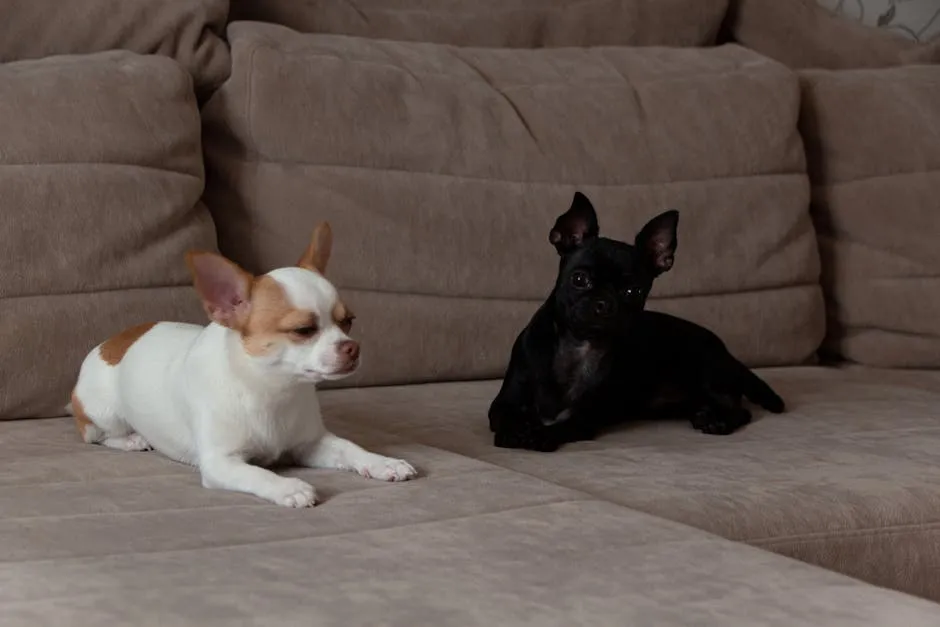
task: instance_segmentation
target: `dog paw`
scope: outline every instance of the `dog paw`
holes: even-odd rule
[[[135,433],[127,436],[127,451],[148,451],[153,449],[152,445],[141,435]]]
[[[524,448],[522,445],[522,439],[517,434],[506,431],[496,431],[494,435],[494,446],[500,448],[506,448],[511,449]]]
[[[363,477],[392,482],[409,480],[417,475],[417,471],[407,462],[403,460],[390,458],[381,458],[366,465],[357,468],[357,472]]]
[[[279,482],[272,496],[271,500],[278,505],[286,507],[297,508],[304,508],[314,506],[316,497],[314,488],[306,482],[295,478],[285,478]]]
[[[751,422],[751,412],[745,408],[722,410],[706,407],[696,412],[691,421],[693,428],[705,434],[716,435],[729,435]]]
[[[107,447],[126,452],[135,451],[149,451],[153,448],[147,440],[142,436],[136,433],[133,433],[125,436],[109,437],[100,442]]]

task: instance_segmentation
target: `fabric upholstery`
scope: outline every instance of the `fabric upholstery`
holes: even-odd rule
[[[304,32],[352,35],[380,39],[418,41],[468,46],[529,48],[540,47],[623,45],[701,46],[713,44],[727,9],[728,0],[555,0],[395,0],[357,0],[353,2],[338,2],[331,0],[232,0],[230,19],[273,22]]]
[[[641,423],[620,427],[593,441],[566,445],[558,453],[546,454],[494,448],[485,413],[499,386],[490,382],[335,392],[333,414],[349,420],[395,423],[398,436],[521,472],[619,504],[829,568],[872,583],[940,601],[940,582],[934,575],[940,567],[940,426],[936,419],[940,406],[940,372],[815,368],[772,369],[761,372],[790,406],[784,415],[755,414],[755,422],[729,437],[708,436],[694,431],[685,420]]]
[[[824,332],[817,245],[809,215],[804,156],[797,128],[799,94],[796,77],[780,65],[732,45],[709,50],[649,48],[494,50],[298,34],[282,26],[239,22],[228,27],[234,57],[233,76],[203,109],[208,180],[206,200],[216,220],[222,251],[255,272],[295,263],[316,221],[330,220],[334,230],[333,258],[327,273],[351,302],[366,355],[361,377],[348,383],[393,383],[502,375],[512,341],[553,284],[558,259],[546,236],[556,216],[566,210],[576,189],[586,192],[598,208],[602,235],[631,240],[644,222],[669,207],[681,210],[677,266],[656,284],[653,305],[712,327],[748,364],[799,364],[814,353]]]
[[[727,30],[734,40],[751,49],[795,68],[846,69],[887,67],[912,63],[940,63],[940,41],[919,43],[891,32],[870,27],[834,14],[813,0],[732,0],[727,19]]]
[[[932,502],[914,505],[913,479],[917,464],[936,466],[935,427],[926,418],[938,399],[940,376],[792,368],[769,375],[796,407],[793,413],[762,420],[737,436],[709,439],[679,424],[645,424],[549,455],[503,451],[490,446],[482,409],[495,388],[492,382],[327,391],[321,397],[327,422],[334,431],[380,453],[408,458],[422,473],[412,483],[386,484],[342,472],[286,469],[280,472],[312,481],[325,502],[308,511],[279,508],[249,495],[203,489],[195,471],[153,453],[126,453],[80,443],[70,419],[6,422],[0,438],[0,612],[9,627],[68,624],[82,627],[109,624],[162,625],[300,624],[333,625],[630,625],[697,626],[937,625],[940,607],[623,506],[627,502],[728,535],[729,528],[752,542],[813,561],[877,571],[884,584],[895,570],[920,577],[923,586],[935,586],[935,538],[915,536],[916,525],[886,526],[882,535],[851,532],[847,516],[879,516],[883,523],[922,520]],[[829,533],[783,533],[822,524]],[[749,533],[739,524],[745,513],[755,521]],[[902,546],[905,536],[909,550],[894,556],[887,549]],[[863,484],[871,496],[847,498]]]
[[[823,266],[823,280],[828,302],[829,326],[826,348],[832,355],[868,365],[929,368],[940,367],[940,250],[937,246],[940,219],[940,65],[837,72],[808,71],[800,76],[804,94],[801,121],[813,184],[812,209],[819,236]]]
[[[172,59],[116,51],[84,56],[65,56],[0,65],[0,185],[0,318],[4,327],[0,337],[0,418],[61,415],[84,355],[98,343],[129,325],[156,319],[204,321],[182,257],[189,248],[214,249],[215,232],[209,214],[199,201],[204,185],[199,116],[189,77]]]
[[[228,10],[228,0],[85,0],[79,2],[63,2],[59,0],[4,0],[0,5],[0,62],[40,58],[53,55],[84,54],[117,49],[123,49],[143,54],[157,54],[173,58],[189,71],[195,82],[197,94],[204,98],[227,77],[230,63],[228,51],[222,37]]]

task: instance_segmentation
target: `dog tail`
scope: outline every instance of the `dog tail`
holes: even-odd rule
[[[744,396],[750,401],[773,413],[781,413],[785,411],[785,404],[783,400],[770,386],[747,367],[737,360],[733,360],[735,375]]]

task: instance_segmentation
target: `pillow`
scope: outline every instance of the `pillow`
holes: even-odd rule
[[[880,28],[914,41],[925,42],[940,36],[940,5],[934,0],[857,0],[850,2],[843,0],[816,0],[819,5],[842,17],[853,20],[871,27]]]
[[[553,285],[558,260],[547,238],[556,217],[568,208],[575,190],[585,191],[598,208],[602,234],[630,240],[648,219],[671,206],[681,210],[677,266],[656,283],[654,306],[706,324],[726,338],[733,351],[751,365],[798,364],[811,357],[821,341],[824,322],[816,241],[808,209],[808,189],[802,144],[798,134],[799,89],[796,76],[778,64],[734,45],[713,49],[619,48],[522,50],[466,48],[297,33],[280,26],[242,22],[229,25],[234,74],[204,107],[208,205],[216,220],[222,251],[255,272],[294,263],[316,221],[330,220],[336,233],[330,274],[357,315],[356,330],[365,345],[362,375],[350,383],[389,383],[502,376],[513,340]]]
[[[940,367],[940,250],[937,246],[940,219],[940,67],[914,66],[902,68],[835,72],[819,70],[801,73],[804,97],[801,118],[813,188],[812,212],[818,228],[823,264],[823,284],[828,302],[829,329],[825,345],[827,354],[871,366],[892,367]]]
[[[467,46],[524,48],[601,45],[631,45],[700,46],[713,44],[727,9],[729,0],[531,0],[358,0],[354,3],[329,0],[233,0],[230,18],[278,23],[305,32],[353,35],[363,37],[441,43]]]
[[[54,55],[90,53],[115,49],[124,49],[142,54],[157,54],[173,58],[189,71],[195,81],[197,96],[205,97],[226,78],[230,63],[228,50],[221,36],[227,16],[228,0],[83,0],[79,2],[64,2],[60,0],[4,0],[0,9],[0,62],[40,58]]]
[[[188,74],[171,59],[116,51],[84,56],[65,56],[0,65],[0,195],[0,318],[4,327],[0,337],[0,418],[15,418],[62,415],[83,357],[97,344],[132,324],[160,319],[205,321],[182,258],[189,248],[214,248],[214,226],[199,200],[204,184],[198,110]]]
[[[888,67],[912,63],[940,62],[940,42],[918,43],[886,29],[873,28],[834,14],[813,0],[732,0],[727,22],[727,29],[734,40],[751,49],[795,68],[843,69]]]

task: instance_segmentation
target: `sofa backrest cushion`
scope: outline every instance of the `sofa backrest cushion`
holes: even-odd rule
[[[826,353],[876,367],[940,367],[940,169],[940,66],[912,66],[897,69],[840,71],[802,71],[803,104],[801,118],[813,188],[812,211],[819,233],[829,320]]]
[[[352,35],[371,38],[430,42],[465,46],[521,48],[598,45],[632,45],[697,46],[714,44],[728,6],[728,0],[396,0],[358,0],[354,3],[331,0],[233,0],[230,19],[278,23],[303,32]]]
[[[228,49],[222,37],[229,8],[228,0],[83,0],[76,2],[57,0],[4,0],[0,5],[0,62],[41,58],[54,55],[82,54],[118,49],[122,49],[144,54],[156,54],[173,58],[189,71],[195,83],[197,95],[204,98],[227,77],[230,63]]]
[[[799,88],[796,76],[779,64],[736,46],[707,49],[627,48],[500,50],[301,34],[277,25],[239,22],[227,31],[233,48],[233,75],[203,108],[208,204],[215,218],[223,251],[255,272],[295,263],[315,222],[326,219],[334,225],[335,243],[329,274],[350,300],[365,347],[364,372],[347,383],[384,383],[502,376],[513,340],[553,285],[558,259],[547,238],[555,218],[569,207],[575,189],[587,193],[599,211],[602,234],[631,241],[645,221],[671,206],[681,211],[677,266],[657,282],[653,306],[691,318],[719,332],[741,358],[753,365],[798,364],[812,357],[822,338],[824,321],[816,240],[808,211],[809,193],[802,142],[798,134]]]
[[[83,56],[65,56],[0,65],[0,291],[0,418],[14,418],[62,415],[83,358],[95,345],[132,324],[162,319],[202,322],[205,318],[191,288],[183,257],[188,248],[215,249],[215,235],[211,217],[199,201],[204,186],[199,115],[189,75],[172,59],[115,51]]]

